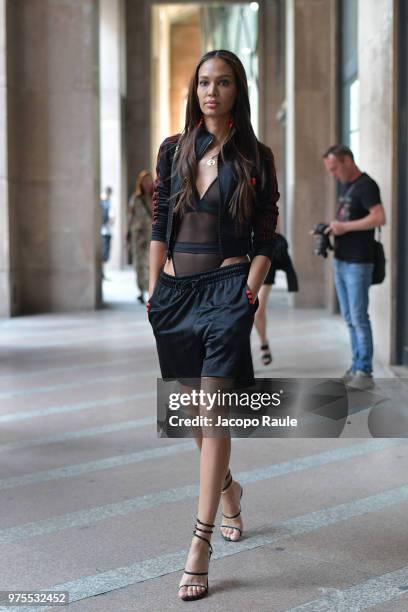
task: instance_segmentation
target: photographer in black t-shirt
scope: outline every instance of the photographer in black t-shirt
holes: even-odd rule
[[[371,325],[368,313],[368,294],[372,279],[374,263],[374,238],[375,228],[385,224],[385,215],[377,183],[365,173],[362,173],[355,163],[352,151],[344,145],[336,145],[329,148],[323,156],[326,169],[340,182],[336,220],[331,222],[327,230],[334,235],[334,260],[335,284],[341,312],[349,328],[351,341],[352,357],[352,364],[342,378],[348,385],[358,389],[368,389],[374,386],[372,374],[373,346]]]

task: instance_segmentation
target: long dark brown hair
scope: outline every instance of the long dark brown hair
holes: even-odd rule
[[[193,189],[196,183],[197,173],[197,162],[195,152],[195,142],[200,126],[202,115],[197,94],[198,76],[201,66],[207,61],[214,58],[222,59],[232,68],[235,78],[237,95],[231,113],[233,121],[220,152],[223,162],[231,164],[234,175],[237,181],[237,186],[229,203],[229,209],[238,230],[242,223],[250,217],[255,196],[255,192],[251,180],[253,169],[259,167],[259,159],[258,142],[254,133],[250,118],[250,107],[247,78],[244,67],[238,57],[232,52],[225,50],[216,50],[205,53],[201,58],[190,81],[187,100],[185,126],[179,141],[174,173],[182,177],[183,182],[179,192],[173,195],[178,200],[174,210],[181,215],[193,204]]]

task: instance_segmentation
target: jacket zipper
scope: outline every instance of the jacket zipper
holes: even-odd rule
[[[167,260],[170,260],[171,258],[172,251],[171,248],[171,240],[172,228],[174,204],[173,203],[170,217],[170,228],[168,244],[167,255]]]
[[[220,198],[219,196],[218,211],[218,238],[219,252],[221,260],[223,260],[223,256],[221,238],[221,196],[220,181],[219,184],[219,192]],[[219,164],[218,166],[218,179],[219,177]]]

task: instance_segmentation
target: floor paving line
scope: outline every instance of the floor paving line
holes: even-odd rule
[[[156,397],[157,393],[156,389],[151,391],[138,393],[125,396],[114,396],[110,398],[98,400],[90,400],[73,404],[69,404],[57,405],[45,408],[31,409],[27,411],[13,412],[0,415],[0,424],[16,422],[43,416],[49,416],[53,414],[60,414],[80,411],[97,407],[101,407],[126,403],[127,401],[131,401],[149,398]],[[157,376],[151,382],[156,382],[160,373],[156,370],[151,370],[149,374]],[[83,385],[77,385],[80,387]]]
[[[0,399],[8,399],[38,392],[56,391],[60,389],[69,388],[75,388],[76,385],[81,386],[88,383],[85,379],[83,382],[63,383],[59,385],[41,385],[36,387],[32,387],[28,389],[9,389],[4,391],[0,391]],[[53,374],[85,369],[106,366],[113,366],[123,364],[133,364],[137,362],[136,357],[132,359],[105,362],[95,362],[91,364],[68,366],[65,368],[52,368],[48,370],[36,370],[33,374],[29,372],[24,377],[36,375],[40,375],[45,377]],[[319,348],[314,350],[309,347],[304,351],[297,351],[297,355],[304,354],[312,355],[316,353],[320,354],[325,351],[329,352],[334,349],[326,342],[325,349]],[[281,356],[289,355],[293,354],[293,349],[284,349],[280,350],[275,348],[275,352]],[[4,379],[10,376],[19,376],[16,374],[3,375]],[[137,377],[137,373],[128,375],[130,378]],[[152,373],[159,373],[157,367]],[[338,349],[338,344],[336,341],[336,346]],[[148,344],[153,348],[154,348],[152,344]],[[98,382],[99,378],[94,381]],[[72,384],[72,387],[67,386]],[[259,371],[265,371],[260,369]],[[1,382],[2,376],[0,377]]]
[[[102,356],[111,355],[116,352],[122,353],[126,351],[133,351],[135,355],[135,360],[139,349],[151,347],[152,349],[155,347],[154,340],[154,336],[147,342],[142,342],[139,340],[136,346],[134,342],[128,345],[121,344],[113,346],[111,346],[102,353],[100,347],[92,346],[89,348],[83,348],[79,350],[69,352],[69,357],[74,358],[80,358],[85,356],[90,353],[100,353]],[[19,353],[18,357],[19,359],[30,351],[30,361],[34,360],[37,362],[42,362],[53,361],[53,357],[43,349],[44,347],[31,346],[21,347],[13,347],[14,353],[18,352]],[[8,347],[0,346],[0,357],[2,350],[6,350],[7,357],[10,358],[10,352]],[[60,355],[57,354],[55,359],[61,359]],[[23,368],[19,363],[18,367]],[[60,346],[56,348],[65,348]]]
[[[94,408],[100,408],[109,406],[125,404],[132,401],[137,401],[144,399],[156,398],[157,394],[157,390],[152,391],[147,391],[124,396],[114,396],[110,398],[97,400],[92,400],[71,404],[58,405],[40,409],[33,409],[26,411],[8,413],[0,416],[0,424],[17,422],[39,417],[64,414],[65,413],[73,413]]]
[[[160,373],[157,367],[153,369],[133,371],[125,374],[112,375],[108,376],[101,376],[94,378],[88,378],[84,380],[80,380],[67,383],[60,383],[52,385],[35,386],[30,388],[10,390],[11,391],[0,391],[0,400],[6,400],[13,399],[17,397],[31,396],[36,393],[47,393],[81,388],[92,385],[136,380],[140,378],[146,378],[147,376],[156,378],[160,376]]]
[[[129,339],[135,339],[145,335],[153,335],[150,325],[146,321],[146,327],[140,330],[131,332],[127,331],[120,333],[107,334],[103,335],[97,334],[92,334],[92,335],[68,340],[68,339],[46,341],[40,342],[36,341],[31,344],[13,344],[13,350],[25,350],[34,348],[41,350],[54,347],[62,348],[72,346],[80,346],[83,344],[90,346],[97,344],[118,340]],[[0,348],[6,348],[8,344],[2,343]],[[70,334],[71,336],[76,334]]]
[[[13,346],[13,351],[23,354],[29,351],[36,351],[38,354],[32,357],[37,361],[51,360],[45,349],[55,348],[62,349],[72,346],[79,346],[79,341],[73,341],[70,343],[63,343],[59,342],[46,344],[36,345]],[[285,350],[279,351],[279,354],[292,354],[295,348],[295,344],[303,343],[303,345],[309,341],[314,341],[317,343],[319,337],[316,333],[304,334],[294,332],[286,339],[285,346],[289,347]],[[99,350],[95,345],[104,339],[97,338],[92,345],[88,342],[83,344],[91,348],[74,351],[69,355],[72,357],[81,357],[89,353]],[[138,340],[137,349],[150,347],[155,350],[154,337],[151,332],[147,341]],[[345,337],[339,338],[331,338],[333,341],[333,346],[339,347],[339,343],[346,348],[348,346]],[[120,337],[105,338],[106,341],[119,340],[132,340],[134,335],[129,334],[125,334]],[[130,347],[123,344],[116,346],[110,346],[108,349],[112,351],[120,349],[124,350],[134,348],[134,343]],[[325,351],[329,343],[325,340],[324,345],[317,348],[316,350],[310,349],[311,353],[320,353]],[[0,355],[2,349],[8,348],[0,345]],[[296,346],[296,351],[298,355],[298,346]],[[308,350],[302,351],[305,355]],[[291,339],[294,344],[290,346]]]
[[[88,437],[107,434],[155,425],[157,422],[157,417],[146,417],[133,420],[117,422],[106,425],[99,426],[73,431],[65,432],[60,434],[45,436],[23,440],[19,440],[5,444],[0,444],[0,452],[6,452],[50,444],[73,440],[76,440]]]
[[[397,570],[380,575],[372,577],[360,583],[344,589],[334,589],[336,588],[324,589],[328,592],[326,596],[289,609],[285,612],[332,612],[336,611],[353,612],[358,612],[375,606],[379,604],[389,602],[407,594],[408,572],[408,565]]]
[[[63,341],[65,336],[72,336],[72,333],[81,334],[85,334],[82,341],[94,340],[97,331],[98,336],[101,340],[110,339],[117,336],[124,337],[128,337],[128,332],[130,328],[142,328],[141,330],[135,329],[134,331],[139,331],[152,330],[147,319],[128,319],[123,323],[120,321],[113,322],[112,324],[105,321],[94,321],[93,325],[84,326],[80,324],[69,324],[65,330],[44,328],[37,328],[33,331],[32,329],[21,328],[7,329],[0,324],[0,330],[3,332],[0,341],[0,349],[6,347],[11,343],[27,340],[44,340],[44,336],[48,336],[52,339],[55,335],[54,342]],[[317,319],[310,321],[302,322],[301,329],[316,328],[323,334],[329,331],[333,334],[333,325],[332,321],[322,321]],[[294,330],[294,327],[301,327],[294,322],[287,320],[282,323],[278,330],[290,331]],[[103,322],[106,335],[102,336],[100,333]],[[273,336],[273,338],[278,340],[279,334]],[[269,314],[276,314],[276,311],[271,310]],[[37,346],[38,344],[28,345],[31,346]],[[271,332],[274,332],[272,324]]]
[[[45,334],[52,336],[58,336],[67,335],[73,332],[78,333],[84,333],[91,334],[100,333],[101,329],[101,324],[107,322],[96,319],[92,319],[87,323],[76,321],[71,321],[63,323],[62,321],[54,322],[49,326],[45,325],[41,327],[32,327],[30,321],[30,328],[24,327],[19,328],[16,326],[8,328],[0,323],[0,330],[2,333],[2,338],[0,346],[8,342],[17,341],[21,339],[32,339],[44,338]],[[109,331],[115,331],[116,326],[118,331],[123,331],[124,325],[126,325],[126,329],[133,328],[137,328],[146,325],[146,321],[141,319],[127,318],[125,324],[120,320],[109,322],[108,326],[113,328]],[[7,321],[15,322],[15,319],[9,320]]]
[[[109,368],[119,365],[129,365],[135,363],[135,357],[123,359],[110,359],[107,354],[102,354],[105,360],[82,364],[75,364],[67,366],[61,366],[49,368],[42,368],[28,372],[24,371],[18,372],[0,374],[0,382],[6,379],[13,379],[11,380],[22,378],[25,380],[28,378],[43,375],[47,377],[54,374],[65,373],[78,370],[82,371],[85,370],[103,367]]]
[[[2,529],[0,531],[0,544],[7,544],[29,538],[41,536],[69,528],[76,528],[93,525],[101,521],[167,504],[198,497],[198,484],[191,484],[140,496],[124,501],[72,512],[59,516]],[[408,443],[405,439],[395,440],[380,439],[332,450],[254,469],[237,473],[236,478],[243,484],[253,483],[266,480],[288,474],[315,468],[339,461],[343,461],[360,456],[364,456],[370,453],[396,447]],[[239,440],[235,438],[234,443]]]
[[[29,341],[43,341],[47,337],[56,341],[63,340],[73,334],[82,335],[89,340],[100,334],[102,323],[104,326],[104,332],[111,334],[122,334],[126,331],[132,331],[136,332],[141,329],[144,330],[148,328],[145,321],[136,319],[132,320],[128,320],[124,323],[119,321],[111,323],[99,321],[94,321],[92,325],[69,324],[62,328],[53,328],[47,327],[32,329],[17,329],[17,328],[5,330],[0,324],[1,337],[0,348],[8,345],[14,343]]]
[[[120,467],[149,460],[171,456],[183,452],[187,452],[196,448],[195,442],[184,442],[135,452],[129,454],[110,457],[104,459],[77,464],[26,474],[19,476],[6,478],[0,480],[0,490],[3,490],[47,482],[48,481],[79,476],[98,471]]]
[[[219,537],[215,538],[212,561],[225,558],[262,547],[266,545],[273,545],[294,537],[310,533],[361,516],[380,511],[395,505],[408,502],[408,485],[405,485],[369,496],[341,504],[325,508],[288,519],[276,525],[271,524],[271,533],[254,534],[237,542],[232,546]],[[184,568],[187,550],[180,550],[140,561],[133,564],[86,576],[62,583],[40,588],[40,591],[48,590],[55,591],[69,591],[71,602],[78,601],[166,575],[180,571]],[[32,607],[23,606],[14,608],[15,612],[32,612]],[[40,612],[50,609],[50,605],[35,609]],[[7,612],[9,608],[1,606],[0,611]],[[407,591],[401,591],[401,595]]]

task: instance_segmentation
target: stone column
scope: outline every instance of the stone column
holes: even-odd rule
[[[12,295],[11,283],[10,240],[9,201],[8,151],[7,104],[6,33],[6,0],[0,0],[0,317],[8,316],[12,313],[11,293]]]
[[[153,162],[151,148],[151,130],[152,124],[151,109],[151,53],[151,4],[149,0],[126,0],[127,77],[126,124],[128,163],[128,182],[129,192],[134,186],[134,173],[143,168],[150,168]],[[153,174],[156,168],[152,168]]]
[[[283,10],[281,5],[274,0],[265,0],[260,4],[259,23],[259,134],[260,140],[272,148],[274,153],[279,189],[281,196],[278,204],[280,208],[279,229],[283,234],[285,229],[285,149],[284,106],[286,94],[285,87],[285,77],[284,68],[285,64],[284,33],[282,29]]]
[[[286,203],[288,236],[295,267],[299,277],[300,291],[295,296],[295,305],[299,307],[321,307],[330,305],[332,292],[331,269],[326,261],[313,255],[313,240],[308,232],[315,223],[334,219],[335,203],[335,187],[333,179],[326,173],[322,160],[322,154],[336,139],[336,0],[287,0],[286,33],[287,138],[286,143]]]
[[[16,291],[16,313],[93,309],[100,303],[100,271],[99,142],[98,73],[98,2],[93,0],[13,0],[8,3],[8,100],[10,203],[16,224],[13,240],[18,271]]]
[[[387,277],[383,284],[370,288],[370,308],[376,355],[385,364],[395,362],[396,322],[396,280],[398,227],[397,206],[397,127],[397,45],[398,41],[396,8],[398,3],[393,0],[376,0],[374,11],[371,0],[359,0],[358,36],[359,42],[358,53],[360,88],[360,165],[379,185],[387,218],[387,224],[382,231],[382,240],[384,244],[387,258]],[[406,202],[400,202],[399,205],[406,206]]]

